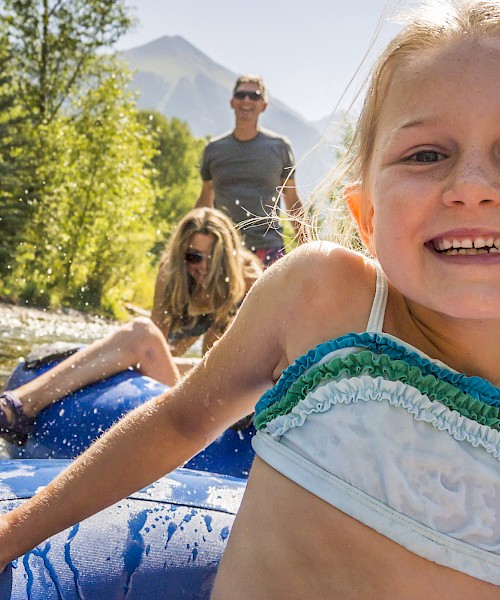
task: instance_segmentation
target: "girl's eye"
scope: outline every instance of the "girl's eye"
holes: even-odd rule
[[[442,153],[432,150],[424,150],[417,152],[406,159],[410,162],[422,163],[437,162],[446,157]]]

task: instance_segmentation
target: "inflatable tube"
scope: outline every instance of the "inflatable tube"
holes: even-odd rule
[[[171,600],[208,600],[220,559],[245,487],[245,482],[239,479],[183,469],[179,469],[149,487],[47,540],[14,562],[0,576],[0,600],[75,600],[120,599],[139,600],[167,598]],[[0,460],[0,513],[11,510],[52,480],[70,461],[48,460]]]
[[[126,413],[151,398],[165,391],[168,387],[131,369],[81,389],[44,409],[36,418],[34,429],[25,446],[6,444],[9,457],[38,459],[51,458],[74,458],[87,448],[95,439]],[[250,438],[255,434],[255,429],[251,426],[240,431],[228,430],[203,451],[183,466],[188,468],[230,475],[236,477],[247,478],[254,456]],[[56,360],[41,360],[22,362],[15,368],[6,385],[5,389],[14,389],[36,377],[54,366],[61,359],[60,355]]]

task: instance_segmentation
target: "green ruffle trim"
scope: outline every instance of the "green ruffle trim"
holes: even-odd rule
[[[399,381],[419,390],[422,394],[439,403],[482,425],[486,425],[496,430],[500,430],[500,409],[463,392],[450,383],[441,380],[432,375],[424,375],[418,367],[412,366],[401,360],[393,360],[384,353],[378,356],[369,351],[362,351],[343,358],[337,357],[326,363],[316,367],[300,377],[290,386],[287,393],[254,417],[254,424],[257,429],[262,429],[269,422],[278,416],[287,414],[306,396],[325,380],[336,380],[368,374],[373,377],[382,377],[391,381]]]

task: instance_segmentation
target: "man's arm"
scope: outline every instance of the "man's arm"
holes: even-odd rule
[[[212,180],[208,180],[203,182],[201,191],[197,201],[194,208],[205,207],[214,208],[214,198],[215,200],[213,182]]]
[[[303,215],[303,206],[296,189],[295,180],[289,178],[282,182],[281,194],[287,215],[296,234],[298,243],[304,243],[306,240],[302,227]]]

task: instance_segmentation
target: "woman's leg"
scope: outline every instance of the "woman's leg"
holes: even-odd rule
[[[129,367],[135,367],[140,372],[170,386],[175,385],[180,376],[167,343],[159,328],[148,318],[138,317],[109,336],[93,343],[69,357],[44,374],[12,391],[21,402],[24,414],[31,418],[37,415],[44,408],[68,394],[89,384],[106,378]],[[13,413],[9,415],[9,406],[3,406],[8,422],[14,417]]]

